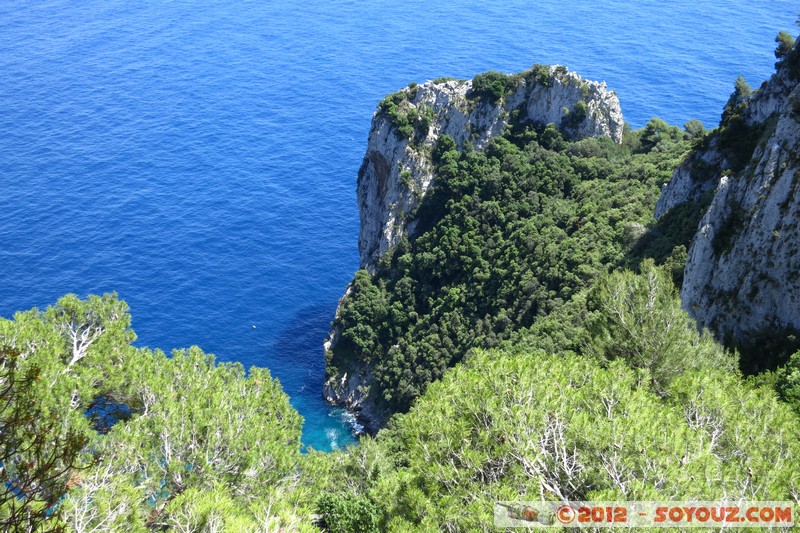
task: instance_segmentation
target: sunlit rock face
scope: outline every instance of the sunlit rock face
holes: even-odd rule
[[[573,139],[605,135],[621,143],[624,123],[617,96],[602,83],[588,81],[562,67],[551,66],[514,76],[511,91],[496,100],[475,95],[472,81],[451,80],[414,85],[399,92],[404,97],[397,107],[400,113],[416,118],[414,133],[401,132],[395,120],[380,108],[373,118],[367,149],[358,177],[357,191],[360,214],[359,250],[361,267],[373,271],[377,259],[398,242],[404,233],[414,229],[413,212],[434,180],[431,155],[439,138],[444,134],[452,137],[460,149],[468,143],[480,151],[513,120],[524,123],[554,124]]]
[[[749,334],[777,328],[800,328],[800,183],[798,175],[800,128],[800,88],[786,68],[779,68],[777,73],[748,98],[742,117],[750,130],[752,153],[732,153],[721,148],[717,139],[690,155],[677,171],[662,193],[655,214],[660,217],[673,207],[687,201],[694,201],[707,191],[713,191],[713,199],[699,226],[689,253],[681,294],[684,306],[700,324],[729,339],[743,341]],[[731,171],[731,157],[743,158],[747,163],[737,171]]]

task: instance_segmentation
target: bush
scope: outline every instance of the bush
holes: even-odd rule
[[[713,368],[729,370],[735,369],[735,362],[707,333],[699,335],[694,322],[682,308],[672,280],[672,273],[657,267],[649,260],[641,264],[641,275],[630,272],[616,272],[601,278],[589,292],[586,305],[591,314],[586,324],[591,336],[589,352],[604,360],[621,358],[634,368],[646,369],[651,377],[656,391],[663,394],[674,377],[689,369]]]
[[[640,140],[643,151],[648,151],[652,149],[657,145],[663,141],[676,142],[683,140],[683,134],[678,127],[669,125],[661,119],[657,118],[653,118],[647,124],[642,132]]]
[[[484,73],[476,75],[472,81],[472,88],[469,97],[484,99],[491,103],[495,103],[502,98],[516,87],[518,83],[518,79],[516,76],[504,74],[496,71],[488,71]]]
[[[396,135],[401,139],[409,139],[414,133],[414,127],[409,119],[407,107],[407,103],[409,96],[409,91],[399,91],[388,96],[378,104],[378,113],[386,116],[394,127]]]
[[[493,502],[500,500],[666,500],[677,494],[690,499],[711,500],[727,497],[785,500],[800,488],[795,473],[800,466],[800,445],[796,439],[800,426],[797,416],[768,389],[752,389],[733,373],[718,369],[687,370],[673,379],[666,400],[653,393],[647,383],[648,371],[631,369],[621,359],[605,364],[572,354],[561,357],[523,352],[518,354],[479,351],[430,388],[409,413],[395,418],[393,427],[379,435],[376,444],[395,457],[395,466],[373,481],[360,476],[354,484],[364,483],[361,496],[375,502],[386,530],[407,531],[481,531],[493,528]],[[361,452],[349,455],[354,464],[365,464]]]
[[[795,44],[795,39],[788,33],[784,31],[780,31],[774,40],[778,45],[774,52],[776,59],[782,60],[792,52]]]
[[[784,68],[788,69],[790,78],[795,80],[800,79],[800,50],[798,50],[798,43],[791,35],[782,30],[776,37],[775,41],[778,45],[775,51],[775,55],[778,60],[776,64],[776,69]]]
[[[684,124],[684,130],[689,137],[694,140],[700,139],[704,136],[706,132],[703,123],[696,119],[691,119]]]
[[[781,399],[788,403],[799,415],[800,413],[800,350],[792,355],[787,363],[776,372],[777,376],[775,387]]]
[[[553,84],[553,78],[548,67],[544,65],[539,64],[535,64],[529,72],[528,70],[528,76],[536,83],[545,87],[551,87]]]
[[[326,529],[332,533],[369,533],[378,532],[378,508],[364,496],[350,495],[325,494],[318,501],[318,510]]]

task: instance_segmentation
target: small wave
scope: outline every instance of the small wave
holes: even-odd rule
[[[343,408],[335,408],[329,414],[329,416],[334,417],[349,428],[351,433],[355,438],[365,433],[365,427],[359,423],[355,414]]]
[[[338,440],[340,436],[339,430],[332,428],[328,428],[325,432],[327,438],[330,446],[332,450],[339,448]]]

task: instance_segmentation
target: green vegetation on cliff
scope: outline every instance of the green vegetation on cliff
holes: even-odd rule
[[[600,275],[585,292],[528,331],[525,338],[501,349],[475,350],[416,401],[408,413],[394,416],[388,428],[363,441],[359,449],[339,454],[339,466],[331,471],[325,505],[318,508],[332,531],[359,518],[352,505],[371,510],[365,531],[483,531],[492,529],[494,501],[511,501],[721,499],[796,500],[800,482],[795,473],[800,465],[800,417],[791,404],[783,403],[770,385],[743,380],[734,369],[737,361],[707,334],[700,334],[682,308],[668,270],[645,260],[639,274],[625,270]],[[797,355],[792,366],[778,376],[783,397],[797,404]],[[565,338],[581,352],[552,355]],[[351,512],[334,510],[329,501],[347,503]]]
[[[410,215],[418,221],[416,233],[382,258],[374,277],[364,271],[357,273],[351,293],[344,300],[337,323],[343,337],[331,358],[331,366],[346,369],[354,359],[369,365],[376,376],[374,398],[396,411],[405,411],[430,383],[439,379],[472,348],[491,348],[558,310],[602,273],[632,264],[632,248],[646,232],[661,186],[690,147],[689,135],[654,118],[641,132],[627,133],[621,146],[603,137],[569,143],[552,125],[544,128],[518,127],[493,140],[485,151],[457,151],[449,138],[441,138],[433,155],[436,166],[435,183],[416,213]],[[662,239],[636,249],[639,258],[656,254],[660,263],[672,259],[676,270],[682,270],[681,258],[673,259],[673,247],[689,244]]]
[[[491,530],[495,500],[626,499],[712,499],[791,500],[800,492],[796,471],[800,468],[800,417],[768,386],[745,381],[733,370],[734,360],[706,336],[700,336],[680,306],[668,271],[643,262],[640,274],[624,271],[600,275],[590,288],[552,316],[562,317],[527,338],[576,334],[585,341],[583,354],[551,355],[533,342],[491,350],[475,350],[417,400],[409,412],[395,417],[389,428],[351,448],[333,453],[299,453],[300,419],[277,384],[264,369],[252,368],[247,376],[240,364],[219,364],[195,347],[166,355],[129,346],[134,337],[125,305],[112,295],[82,300],[68,296],[46,311],[19,312],[13,321],[0,321],[3,348],[2,399],[3,488],[0,517],[5,530],[138,531],[331,531],[342,532]],[[797,355],[792,366],[775,377],[783,397],[797,405]],[[103,417],[116,409],[113,426]]]
[[[800,448],[795,437],[800,428],[798,417],[767,388],[755,389],[744,385],[736,375],[716,368],[685,372],[672,380],[662,396],[648,386],[651,377],[645,369],[633,370],[620,359],[605,365],[591,358],[572,355],[563,357],[526,353],[511,355],[498,351],[480,352],[433,385],[408,413],[397,418],[390,429],[362,443],[360,450],[341,455],[347,466],[347,489],[331,487],[335,498],[361,502],[377,513],[380,526],[371,531],[491,531],[495,501],[584,500],[668,500],[675,497],[700,500],[729,499],[790,499],[800,485],[792,471],[800,465]],[[334,525],[347,516],[332,513],[327,518]]]

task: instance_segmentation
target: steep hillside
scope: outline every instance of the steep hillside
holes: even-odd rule
[[[629,250],[650,220],[659,191],[689,146],[687,134],[656,119],[640,132],[625,134],[617,98],[601,84],[585,81],[562,67],[537,67],[520,75],[482,74],[469,82],[445,81],[410,87],[383,100],[375,116],[367,152],[359,176],[362,266],[341,302],[327,348],[329,378],[323,391],[327,400],[359,411],[368,428],[377,429],[392,412],[402,411],[471,349],[492,347],[558,309],[608,269],[627,264]]]
[[[800,184],[798,151],[800,145],[800,72],[797,47],[776,51],[780,61],[772,78],[751,94],[741,77],[724,111],[720,127],[709,135],[676,171],[657,204],[656,217],[666,216],[669,210],[709,195],[714,196],[699,225],[688,255],[681,295],[685,307],[701,326],[709,327],[721,338],[746,348],[764,338],[784,337],[800,327]],[[768,362],[751,361],[752,370],[757,370]]]
[[[409,96],[393,96],[382,104],[377,122],[389,117],[398,134],[429,161],[430,178],[392,245],[357,273],[340,305],[328,354],[328,397],[357,410],[377,430],[394,413],[384,430],[343,451],[301,453],[301,418],[267,369],[220,362],[196,347],[165,353],[136,346],[127,305],[112,294],[81,299],[70,294],[46,309],[21,312],[0,323],[0,531],[320,531],[339,532],[490,531],[505,524],[525,527],[532,510],[544,525],[555,518],[546,508],[568,501],[659,501],[778,502],[773,525],[783,527],[800,501],[800,350],[780,370],[742,378],[736,358],[683,310],[675,283],[696,221],[708,207],[691,250],[685,284],[704,298],[719,281],[714,273],[700,275],[706,262],[749,280],[744,264],[778,280],[753,292],[753,306],[733,306],[711,325],[752,317],[762,291],[793,301],[796,202],[797,76],[800,54],[783,49],[778,74],[754,95],[739,81],[718,130],[707,135],[690,123],[685,132],[654,118],[642,130],[615,137],[611,129],[586,130],[589,102],[580,99],[557,123],[542,124],[518,107],[473,138],[456,129],[442,134],[426,149],[418,111],[411,113]],[[472,80],[471,106],[500,109],[529,75],[571,75],[543,67],[519,76],[487,74]],[[651,219],[662,186],[683,160],[659,205],[659,222]],[[715,310],[718,301],[710,297],[691,309],[696,314]],[[788,328],[795,315],[786,307]]]
[[[562,67],[537,66],[516,76],[490,72],[470,80],[435,80],[420,85],[412,84],[382,101],[373,119],[366,153],[358,177],[358,198],[361,221],[359,243],[361,267],[373,271],[379,257],[397,243],[407,229],[413,232],[413,213],[432,182],[434,169],[431,153],[441,136],[450,136],[461,150],[468,144],[481,150],[511,122],[523,123],[554,124],[574,138],[608,136],[618,143],[622,140],[623,120],[617,96],[601,83],[586,80]]]

